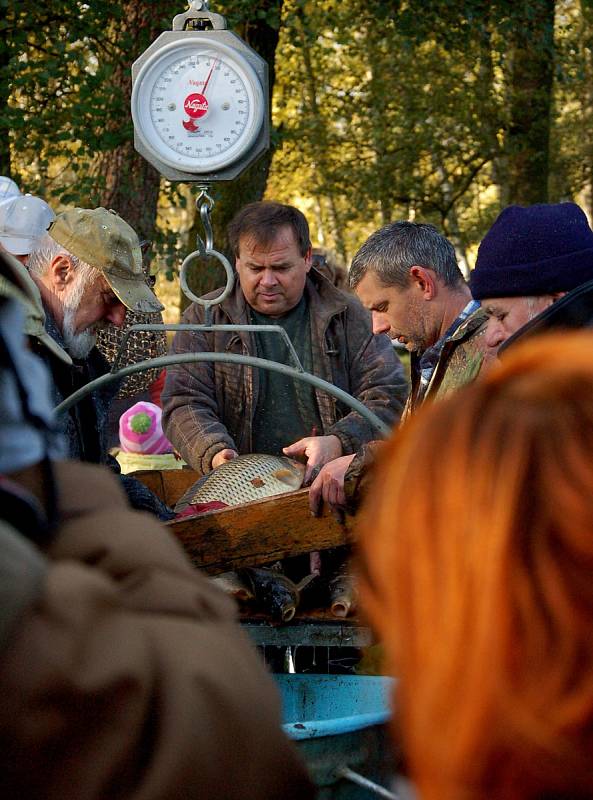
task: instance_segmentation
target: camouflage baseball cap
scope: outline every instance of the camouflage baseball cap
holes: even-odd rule
[[[55,356],[68,365],[72,364],[71,358],[67,352],[61,348],[45,329],[45,315],[39,290],[37,286],[23,265],[11,255],[5,252],[0,252],[0,258],[2,262],[2,270],[0,274],[0,297],[4,297],[14,299],[20,302],[25,312],[24,333],[35,338],[40,342]]]
[[[94,209],[72,209],[58,215],[48,231],[49,235],[69,252],[101,271],[118,299],[130,310],[143,313],[161,311],[164,307],[147,285],[142,267],[142,255],[137,234],[115,211],[100,208]]]

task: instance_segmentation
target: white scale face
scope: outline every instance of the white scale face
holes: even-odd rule
[[[260,130],[263,120],[264,97],[260,82],[250,64],[232,48],[219,42],[194,42],[188,43],[171,43],[155,53],[144,65],[135,82],[132,94],[132,115],[136,131],[146,147],[167,165],[185,171],[198,174],[211,172],[233,163],[252,145]]]

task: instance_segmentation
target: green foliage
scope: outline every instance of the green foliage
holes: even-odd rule
[[[365,237],[380,224],[395,218],[422,218],[441,226],[453,240],[462,259],[472,251],[504,203],[524,197],[555,200],[579,197],[593,208],[593,3],[588,0],[372,0],[362,4],[347,0],[212,0],[211,9],[225,15],[230,25],[268,60],[273,86],[272,167],[266,159],[235,183],[216,187],[216,243],[223,247],[223,227],[238,205],[261,196],[267,183],[266,196],[300,205],[311,221],[315,240],[347,262]],[[24,188],[46,194],[63,204],[92,204],[104,195],[109,181],[105,164],[112,154],[132,145],[132,128],[129,107],[129,66],[159,30],[166,29],[184,3],[133,4],[127,0],[92,4],[71,0],[52,0],[52,4],[0,0],[0,90],[6,102],[0,105],[0,157]],[[193,213],[190,189],[161,182],[158,243],[170,275],[187,245],[178,231],[189,231]],[[121,170],[119,180],[135,182]]]
[[[540,202],[573,196],[591,183],[591,114],[593,110],[591,51],[593,25],[591,4],[565,0],[409,0],[404,2],[372,0],[361,6],[349,0],[314,3],[292,0],[284,3],[283,27],[278,54],[278,81],[275,99],[275,122],[283,136],[272,166],[268,195],[301,203],[312,217],[319,242],[341,254],[346,261],[370,231],[391,218],[421,218],[441,226],[453,240],[461,257],[474,248],[502,206],[510,202]],[[567,51],[560,39],[571,43]]]
[[[93,177],[93,162],[99,154],[109,152],[131,138],[132,127],[125,93],[115,78],[122,65],[127,65],[149,44],[144,29],[126,25],[125,3],[83,3],[76,0],[57,0],[47,4],[25,0],[4,2],[6,13],[0,24],[1,53],[3,66],[1,80],[8,88],[10,101],[0,112],[0,128],[9,134],[14,154],[13,169],[23,185],[34,191],[43,190],[63,203],[72,196],[80,198],[101,192],[100,181]]]
[[[50,4],[10,0],[4,3],[6,13],[0,24],[0,83],[9,102],[0,110],[0,126],[4,133],[4,141],[10,143],[10,169],[22,188],[45,196],[55,205],[83,205],[114,204],[143,235],[154,225],[156,206],[152,209],[152,221],[146,224],[137,198],[143,194],[143,175],[130,175],[130,167],[135,168],[125,151],[132,152],[132,123],[129,109],[131,64],[161,30],[169,27],[172,14],[169,3],[134,4],[128,1],[86,4],[77,0],[56,0]],[[171,246],[167,236],[156,234],[156,242],[164,252]],[[158,196],[158,177],[153,199]]]
[[[313,211],[326,242],[346,259],[371,229],[395,217],[421,216],[451,229],[454,216],[469,199],[479,215],[485,203],[479,198],[491,180],[490,167],[499,150],[498,135],[502,125],[502,98],[492,80],[495,63],[485,17],[477,14],[478,3],[468,3],[465,17],[459,14],[459,3],[409,4],[334,2],[308,5],[295,1],[285,5],[286,15],[276,104],[277,118],[283,128],[283,146],[274,161],[269,192],[286,197],[286,187],[293,187],[292,196],[314,196]]]

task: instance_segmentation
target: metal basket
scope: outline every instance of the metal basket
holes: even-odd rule
[[[98,332],[96,345],[111,365],[114,362],[126,332],[134,324],[163,324],[163,318],[161,312],[144,313],[134,312],[127,310],[125,324],[120,328],[110,324]],[[147,359],[166,355],[168,349],[166,335],[164,331],[155,332],[151,331],[135,331],[129,337],[125,350],[121,355],[119,366],[124,367]],[[161,371],[157,368],[134,374],[124,378],[117,397],[122,398],[130,398],[142,393],[155,381]]]

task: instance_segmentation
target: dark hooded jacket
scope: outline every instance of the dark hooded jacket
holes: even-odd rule
[[[3,612],[0,627],[0,759],[3,797],[33,800],[186,800],[204,798],[267,800],[301,800],[315,795],[294,747],[280,729],[280,703],[274,682],[237,622],[232,602],[192,566],[171,534],[151,516],[129,510],[119,487],[107,470],[89,464],[54,463],[58,504],[56,538],[42,551],[18,537],[36,538],[30,519],[20,518],[21,532],[0,521]]]
[[[88,395],[60,417],[60,425],[67,439],[68,458],[93,463],[101,463],[105,461],[106,445],[106,434],[109,406],[118,389],[118,383],[113,383]],[[74,359],[71,366],[60,361],[49,353],[46,348],[39,348],[37,353],[45,362],[53,378],[53,401],[56,406],[85,384],[109,372],[111,366],[95,346],[84,360]],[[46,321],[45,326],[48,333],[63,349],[67,350],[63,337],[54,319],[45,307]]]
[[[66,438],[68,457],[73,460],[105,464],[117,474],[132,507],[152,513],[165,522],[175,515],[162,501],[135,478],[120,474],[119,464],[108,452],[107,445],[109,410],[120,384],[116,381],[92,392],[59,417],[59,423]],[[73,359],[73,365],[68,365],[49,353],[45,347],[39,345],[36,352],[46,365],[53,379],[52,398],[56,406],[82,386],[110,371],[110,365],[99,350],[95,346],[84,360]],[[54,319],[45,307],[46,320],[45,325],[48,334],[64,349],[68,349]]]

